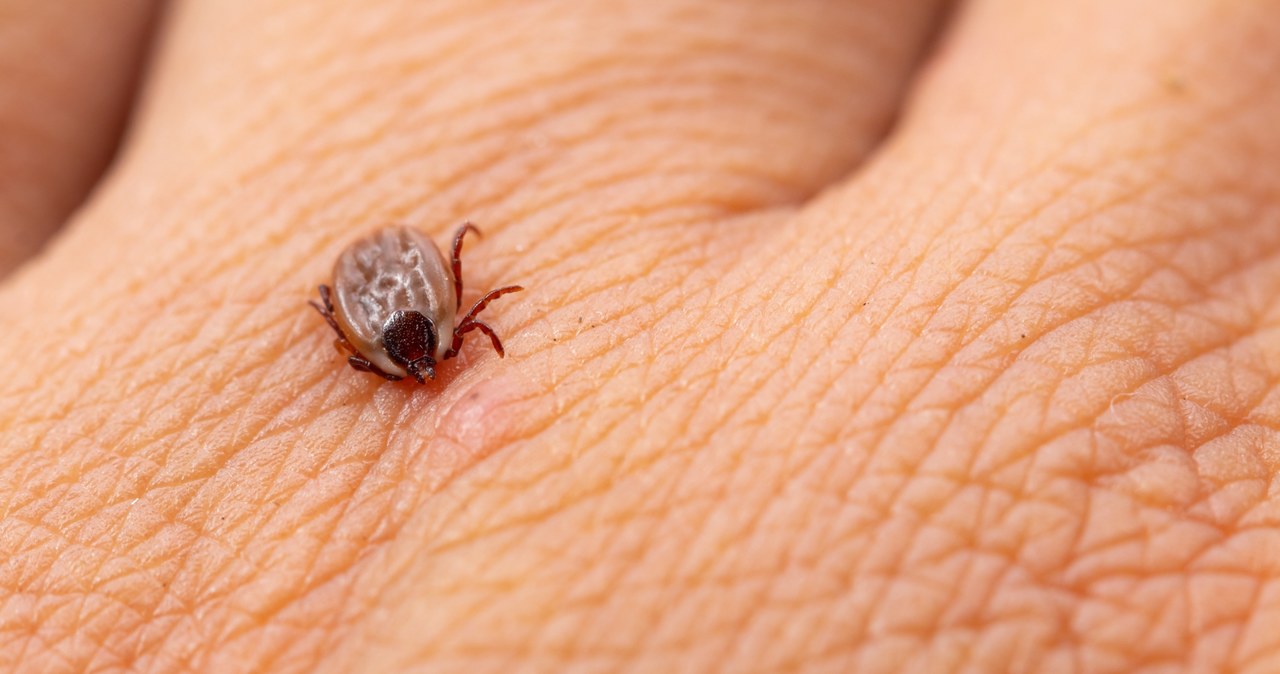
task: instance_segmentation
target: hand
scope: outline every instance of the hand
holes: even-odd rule
[[[404,2],[186,2],[167,17],[131,131],[113,169],[51,247],[0,285],[0,350],[9,369],[0,389],[0,668],[33,671],[825,672],[1274,670],[1280,663],[1277,469],[1280,465],[1280,6],[1268,3],[974,1],[948,15],[933,2]],[[417,224],[441,243],[468,218],[486,232],[465,250],[468,294],[507,283],[526,287],[485,314],[508,348],[504,361],[475,339],[425,387],[353,372],[332,349],[330,330],[307,305],[340,249],[362,233],[395,220]]]

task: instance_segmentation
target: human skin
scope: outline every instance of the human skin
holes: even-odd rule
[[[146,49],[146,33],[155,10],[150,0],[0,0],[0,235],[0,278],[34,253],[68,216],[100,175],[119,139],[139,61]]]
[[[844,2],[228,2],[180,2],[169,13],[122,156],[50,247],[0,284],[0,669],[27,672],[515,672],[1268,672],[1280,666],[1280,246],[1280,3],[974,0],[947,14],[936,2]],[[413,222],[441,242],[467,218],[485,231],[463,254],[467,296],[510,282],[527,287],[486,311],[508,354],[499,360],[477,334],[431,384],[391,383],[347,368],[308,301],[344,244],[385,222]]]

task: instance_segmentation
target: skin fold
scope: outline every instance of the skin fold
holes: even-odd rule
[[[1269,1],[1023,0],[792,2],[305,2],[203,1],[169,4],[121,155],[50,246],[0,283],[0,659],[0,670],[28,672],[1269,672],[1280,661],[1280,75],[1280,4]],[[485,231],[464,250],[465,303],[498,284],[526,286],[485,312],[508,350],[502,361],[475,335],[431,384],[392,383],[346,368],[323,321],[306,305],[344,245],[386,222],[414,223],[440,243],[465,219]],[[11,238],[48,228],[47,218],[16,214],[0,223]],[[2,144],[25,135],[0,124]]]

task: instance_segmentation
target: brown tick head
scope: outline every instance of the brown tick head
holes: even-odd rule
[[[425,383],[427,378],[434,379],[435,375],[434,367],[436,363],[434,357],[438,342],[438,336],[433,322],[421,313],[416,311],[395,311],[383,325],[382,336],[383,345],[389,357],[403,368],[420,383]]]

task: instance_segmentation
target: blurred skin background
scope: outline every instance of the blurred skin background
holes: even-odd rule
[[[0,0],[0,597],[0,670],[23,672],[1271,672],[1280,668],[1280,124],[1280,2],[1020,1],[562,2]],[[503,361],[474,340],[427,385],[389,383],[345,367],[323,322],[306,304],[346,243],[387,222],[410,222],[441,242],[465,219],[487,235],[468,244],[465,277],[472,290],[516,282],[528,288],[485,314],[508,348]]]

